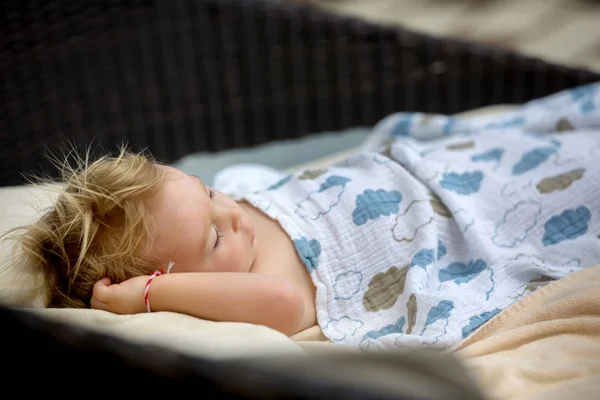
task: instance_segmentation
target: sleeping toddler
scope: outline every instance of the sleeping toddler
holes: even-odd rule
[[[285,177],[253,193],[231,197],[207,185],[198,178],[139,154],[126,151],[85,163],[65,174],[59,198],[40,220],[20,230],[21,266],[44,273],[48,307],[89,307],[121,314],[169,311],[215,321],[233,321],[260,324],[291,335],[317,324],[329,340],[365,349],[452,347],[514,302],[546,283],[600,262],[600,148],[600,85],[588,85],[528,103],[511,113],[469,120],[415,113],[393,114],[379,123],[361,151],[325,169],[309,169]]]

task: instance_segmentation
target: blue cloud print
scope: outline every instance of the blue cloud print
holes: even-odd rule
[[[471,122],[467,120],[454,118],[456,117],[445,116],[446,122],[443,127],[443,134],[448,137],[450,134],[467,133],[471,132],[473,128]]]
[[[352,298],[355,294],[359,292],[363,277],[361,272],[355,271],[348,271],[337,276],[333,285],[332,288],[334,295],[334,300],[348,300]]]
[[[500,148],[493,148],[485,152],[477,154],[475,154],[470,159],[475,162],[483,162],[492,161],[499,162],[501,159],[506,149]]]
[[[364,224],[369,220],[374,220],[382,216],[388,216],[392,214],[397,214],[399,210],[399,205],[402,199],[402,194],[396,190],[388,191],[381,189],[376,190],[368,189],[356,197],[356,206],[352,214],[354,223],[359,226]]]
[[[369,339],[376,340],[384,336],[396,333],[403,333],[403,328],[405,324],[405,317],[403,316],[394,323],[387,325],[382,328],[378,330],[373,330],[368,332],[364,335],[362,340],[364,341]]]
[[[520,175],[538,167],[541,164],[546,161],[549,157],[557,152],[557,147],[540,147],[532,150],[524,154],[518,162],[513,166],[512,173],[514,175]]]
[[[411,128],[412,122],[415,118],[416,113],[404,113],[399,115],[397,120],[393,128],[392,132],[392,136],[397,137],[404,137],[411,136]]]
[[[319,241],[315,239],[308,240],[306,237],[302,236],[302,237],[293,240],[294,245],[300,258],[305,265],[311,274],[318,266],[319,262],[319,257],[321,253],[321,245]]]
[[[535,201],[520,201],[511,208],[506,211],[501,219],[497,222],[492,240],[495,245],[505,248],[513,248],[518,244],[523,242],[528,236],[531,230],[537,225],[538,219],[542,211],[541,204]],[[519,227],[518,231],[514,227]]]
[[[386,164],[392,161],[389,156],[388,156],[381,154],[374,154],[372,158],[373,162],[375,162],[382,165]]]
[[[469,319],[469,323],[462,328],[462,338],[465,338],[496,315],[502,311],[496,308],[494,310],[481,313],[481,314],[474,316]]]
[[[456,117],[440,114],[436,114],[430,115],[424,114],[423,117],[428,119],[426,124],[425,121],[416,128],[421,128],[421,134],[419,135],[415,132],[413,132],[413,136],[421,136],[427,140],[437,137],[444,136],[448,136],[451,134],[468,133],[471,129],[471,125],[470,121],[454,118]]]
[[[596,91],[600,89],[600,84],[596,83],[590,83],[592,84],[583,85],[570,89],[569,92],[573,101],[577,101],[588,98],[593,97]]]
[[[586,114],[590,113],[596,109],[596,105],[594,103],[592,99],[587,99],[580,107],[580,112],[581,110],[582,114]]]
[[[480,189],[481,183],[483,179],[483,173],[480,171],[475,171],[473,172],[467,172],[460,174],[454,172],[450,173],[444,173],[442,180],[440,182],[440,186],[445,189],[450,190],[462,195],[469,195],[478,192]]]
[[[317,191],[319,193],[323,192],[328,189],[335,186],[340,186],[344,187],[346,183],[347,183],[352,180],[351,179],[346,177],[336,175],[332,175],[327,178],[325,182],[323,182]]]
[[[566,240],[572,240],[585,234],[588,230],[588,224],[591,218],[591,212],[586,206],[581,206],[575,209],[566,210],[560,214],[552,217],[545,223],[544,227],[545,231],[542,240],[543,245],[546,246],[554,245]]]
[[[299,202],[295,211],[301,218],[315,220],[328,213],[339,203],[345,189],[345,185],[352,180],[343,176],[331,175],[324,181],[316,191],[310,192],[306,198]],[[337,192],[328,189],[337,188]]]
[[[466,283],[478,276],[480,273],[488,268],[487,264],[481,258],[476,260],[472,260],[465,264],[461,262],[455,262],[450,264],[445,268],[441,269],[438,274],[439,281],[442,282],[453,280],[457,284]]]
[[[572,89],[570,91],[571,96],[574,101],[580,103],[579,107],[581,114],[586,114],[590,113],[596,109],[596,105],[594,103],[594,99],[595,93],[600,87],[600,85],[596,83],[590,84],[584,86],[580,86]]]
[[[429,265],[433,264],[435,259],[434,254],[434,250],[426,248],[427,249],[420,249],[414,256],[411,262],[410,267],[418,266],[424,269]]]
[[[448,320],[452,311],[454,308],[454,303],[449,300],[442,300],[436,306],[432,307],[429,311],[424,325],[421,334],[422,335],[429,326],[440,320]]]
[[[437,251],[437,260],[439,260],[444,256],[447,254],[447,250],[445,246],[441,240],[438,240]]]
[[[335,342],[339,342],[343,340],[348,336],[353,337],[356,333],[356,331],[364,326],[364,324],[362,321],[353,319],[347,316],[344,316],[338,319],[333,319],[329,320],[323,328],[323,332],[328,337]]]
[[[522,126],[525,122],[525,118],[522,116],[515,116],[508,119],[497,121],[490,122],[484,125],[484,129],[502,129],[513,128]]]
[[[292,175],[289,175],[285,177],[276,182],[270,186],[265,190],[270,191],[278,189],[287,183],[292,179]]]

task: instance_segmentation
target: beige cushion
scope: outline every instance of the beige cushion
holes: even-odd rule
[[[38,295],[34,294],[30,295],[39,285],[36,276],[24,271],[15,271],[13,259],[16,242],[6,235],[8,231],[35,221],[45,209],[51,206],[57,192],[55,187],[48,186],[40,187],[29,185],[0,188],[0,234],[4,235],[0,244],[0,300],[5,304],[13,305],[43,307],[43,294]]]

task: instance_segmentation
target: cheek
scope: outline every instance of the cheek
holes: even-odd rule
[[[237,243],[236,244],[230,243],[231,244],[221,250],[225,250],[220,254],[219,261],[219,272],[239,272],[243,270],[247,267],[248,261],[248,257],[247,250]]]

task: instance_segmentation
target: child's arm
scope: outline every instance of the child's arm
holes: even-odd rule
[[[243,273],[181,273],[158,276],[151,285],[149,298],[153,311],[173,311],[211,320],[245,322],[265,325],[289,335],[296,333],[300,328],[304,313],[304,303],[299,289],[292,283],[281,278],[266,275]]]
[[[182,313],[204,319],[218,321],[245,322],[264,325],[289,335],[296,333],[301,327],[304,315],[304,302],[299,288],[292,283],[281,278],[265,275],[245,273],[175,273],[156,277],[152,282],[149,291],[149,301],[152,311],[168,311]],[[148,277],[136,277],[117,285],[110,285],[110,281],[106,280],[99,281],[95,286],[92,307],[123,314],[141,312],[145,312],[143,293]]]

